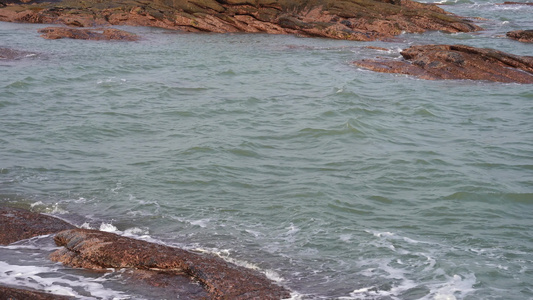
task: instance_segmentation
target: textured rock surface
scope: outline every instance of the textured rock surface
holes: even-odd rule
[[[523,42],[533,43],[533,30],[519,30],[515,31],[507,32],[507,37]]]
[[[75,228],[76,227],[62,220],[49,216],[21,209],[6,207],[0,207],[0,245],[6,245],[16,241],[30,238],[36,236],[50,234],[69,229]]]
[[[61,300],[74,299],[70,297],[51,294],[33,291],[21,289],[10,287],[0,286],[0,300],[57,300]]]
[[[389,60],[365,60],[353,62],[358,66],[379,72],[407,74],[430,80],[447,79],[461,79],[484,80],[509,83],[513,82],[520,83],[533,83],[533,56],[518,56],[491,49],[484,49],[460,45],[426,45],[424,46],[413,46],[401,52],[401,54],[405,60],[401,61]]]
[[[93,269],[114,268],[130,268],[148,271],[155,271],[160,274],[177,275],[186,275],[199,282],[213,299],[279,299],[291,296],[289,291],[273,282],[258,272],[231,264],[221,259],[211,256],[197,254],[180,249],[119,236],[115,234],[93,230],[81,229],[62,231],[55,236],[56,245],[65,247],[51,254],[51,259],[74,267],[80,267]],[[151,274],[149,278],[155,278]]]
[[[84,27],[100,26],[105,24],[151,26],[194,32],[259,32],[281,34],[297,34],[303,36],[315,36],[342,39],[367,41],[386,38],[405,32],[423,32],[429,30],[439,30],[449,32],[469,32],[481,29],[469,21],[457,16],[450,14],[433,4],[424,4],[409,0],[217,0],[162,0],[146,1],[124,0],[107,1],[89,0],[83,1],[63,0],[50,3],[41,3],[34,1],[24,4],[11,3],[0,9],[0,21],[43,23],[60,23],[73,26]]]
[[[54,39],[69,38],[73,39],[94,40],[110,40],[133,41],[138,40],[138,36],[132,33],[127,32],[122,30],[105,28],[93,29],[83,29],[60,27],[47,27],[39,30],[39,31],[45,39]]]

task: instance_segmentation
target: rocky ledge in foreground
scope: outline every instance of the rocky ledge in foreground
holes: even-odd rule
[[[459,79],[482,80],[509,83],[533,83],[533,56],[518,56],[491,49],[484,49],[461,45],[425,45],[423,46],[413,46],[401,52],[404,60],[400,61],[379,59],[380,60],[365,60],[353,62],[357,66],[379,72],[404,74],[416,76],[423,79],[433,80],[446,79]]]
[[[507,37],[517,40],[521,42],[533,43],[533,30],[517,30],[515,31],[511,31],[506,33]]]
[[[274,283],[262,274],[249,269],[231,264],[217,257],[197,254],[180,249],[133,239],[106,232],[84,229],[74,229],[58,233],[55,237],[56,245],[65,247],[51,254],[50,258],[54,261],[61,262],[69,266],[93,269],[126,268],[143,271],[154,271],[160,274],[173,276],[180,275],[189,276],[198,281],[209,294],[212,299],[280,299],[291,296],[288,290]]]
[[[47,28],[40,29],[38,33],[42,33],[41,37],[48,39],[57,39],[66,38],[88,40],[111,40],[130,41],[134,41],[138,40],[138,36],[132,33],[117,29],[106,28],[88,29],[82,29],[62,27],[45,27]]]
[[[76,228],[75,226],[57,218],[16,208],[6,207],[0,207],[0,245],[6,245],[21,240],[41,235],[51,234],[70,229]]]
[[[117,0],[112,1],[92,0],[81,1],[69,0],[55,0],[50,3],[32,0],[18,1],[0,0],[0,21],[63,24],[82,27],[91,27],[105,25],[121,25],[150,26],[194,32],[258,32],[280,34],[292,34],[340,39],[367,41],[392,37],[403,32],[419,33],[431,30],[438,30],[448,32],[469,32],[481,29],[470,21],[451,14],[432,4],[424,4],[409,0],[157,0],[151,1]]]
[[[0,299],[13,300],[18,300],[16,299],[25,300],[29,299],[34,300],[64,300],[73,299],[72,297],[64,296],[33,291],[4,286],[0,286]]]

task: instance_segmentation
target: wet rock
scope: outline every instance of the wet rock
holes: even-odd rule
[[[35,55],[35,53],[7,48],[1,48],[0,46],[0,60],[15,60],[30,56]]]
[[[107,29],[103,28],[95,29],[81,29],[61,27],[47,27],[42,29],[37,32],[42,33],[41,37],[48,39],[59,39],[66,38],[88,40],[111,40],[130,41],[134,41],[138,40],[138,36],[132,33],[127,32],[122,30],[114,29]]]
[[[22,289],[12,287],[0,286],[0,300],[61,300],[74,299],[71,297],[51,294],[33,291]]]
[[[506,1],[506,2],[499,4],[502,5],[533,5],[533,2],[516,2]]]
[[[388,38],[405,32],[414,33],[437,30],[448,32],[469,32],[482,29],[470,21],[451,14],[432,4],[425,4],[409,0],[247,0],[178,0],[172,1],[166,0],[144,1],[125,0],[109,1],[89,0],[85,1],[63,0],[52,3],[11,4],[0,9],[0,21],[43,23],[60,23],[80,27],[90,27],[104,25],[126,25],[159,27],[194,32],[260,32],[278,34],[295,34],[308,37],[315,36],[342,39],[368,41]]]
[[[533,57],[514,55],[491,49],[484,49],[461,45],[427,45],[423,46],[413,46],[401,52],[404,60],[400,61],[381,59],[356,61],[355,65],[378,72],[406,74],[429,80],[452,79],[484,80],[508,83],[533,83]]]
[[[151,271],[156,272],[168,280],[168,275],[179,276],[185,275],[200,283],[212,299],[279,299],[289,297],[290,294],[288,290],[274,283],[262,274],[246,268],[234,265],[214,256],[202,255],[180,249],[124,237],[112,233],[83,229],[74,229],[58,233],[55,237],[56,244],[65,247],[51,254],[50,258],[54,261],[61,262],[70,266],[94,269],[117,268],[129,268],[142,271]],[[161,282],[161,278],[150,276],[155,282]]]
[[[519,30],[515,31],[511,31],[506,33],[507,37],[517,40],[521,42],[533,43],[533,30]]]
[[[16,208],[6,207],[0,207],[0,245],[6,245],[21,240],[41,235],[56,233],[64,230],[76,228],[74,226],[57,218]]]

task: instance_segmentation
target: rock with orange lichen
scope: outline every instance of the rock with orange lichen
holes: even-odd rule
[[[518,30],[514,31],[511,31],[506,34],[508,38],[514,39],[521,42],[533,43],[533,30]]]
[[[509,83],[533,83],[533,57],[514,55],[491,49],[484,49],[461,45],[425,45],[423,46],[413,46],[401,52],[404,59],[400,61],[379,59],[375,60],[363,60],[354,62],[355,65],[378,72],[406,74],[429,80],[450,79],[459,79],[482,80]]]
[[[47,27],[39,30],[39,31],[45,39],[57,39],[66,38],[88,40],[111,40],[130,41],[134,41],[138,40],[138,36],[132,33],[117,29],[107,28],[87,29],[83,29],[63,27]]]
[[[51,234],[70,229],[75,228],[75,226],[57,218],[16,208],[8,207],[0,207],[0,245],[6,245],[21,240],[41,235]]]
[[[293,34],[309,37],[313,36],[340,39],[368,41],[388,38],[405,32],[414,33],[437,30],[448,32],[469,32],[481,29],[470,21],[451,14],[432,4],[425,4],[409,0],[180,0],[156,0],[152,1],[118,0],[113,1],[91,0],[82,1],[68,0],[57,0],[50,3],[29,0],[28,3],[9,3],[0,10],[0,21],[43,23],[58,23],[81,27],[91,27],[105,25],[127,25],[159,27],[194,32],[258,32],[278,34]]]
[[[55,237],[56,245],[65,247],[51,254],[50,258],[54,261],[61,262],[69,266],[93,269],[124,268],[140,271],[144,271],[143,275],[157,284],[173,276],[187,276],[201,284],[212,299],[280,299],[291,296],[288,290],[272,281],[262,274],[246,268],[234,265],[214,256],[203,255],[180,249],[133,239],[106,232],[83,229],[74,229],[58,233]]]

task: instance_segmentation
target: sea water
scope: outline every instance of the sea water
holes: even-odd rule
[[[481,17],[475,22],[487,30],[481,32],[450,34],[442,33],[404,34],[385,42],[361,42],[260,34],[190,34],[153,28],[120,27],[143,37],[139,42],[113,42],[42,39],[37,31],[46,25],[0,23],[0,46],[29,52],[15,61],[0,60],[0,203],[58,216],[83,228],[94,228],[177,247],[216,254],[232,262],[255,269],[293,291],[293,299],[533,299],[533,86],[471,81],[426,81],[403,75],[374,73],[354,66],[351,61],[379,57],[400,59],[399,51],[415,44],[461,44],[492,48],[520,55],[533,55],[533,46],[505,38],[505,31],[533,28],[533,5],[498,5],[494,2],[454,1],[441,3],[445,9],[466,17]],[[69,268],[48,260],[47,255],[57,248],[48,235],[0,247],[0,282],[88,299],[151,299],[163,297],[126,283],[117,269],[103,274]],[[372,49],[367,46],[383,47],[389,50]]]

